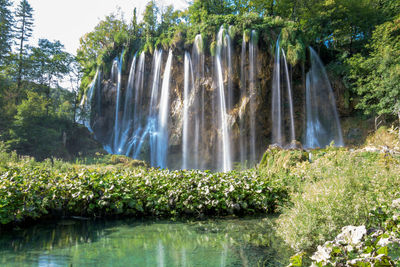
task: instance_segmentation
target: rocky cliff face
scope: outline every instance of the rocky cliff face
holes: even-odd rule
[[[248,79],[242,85],[241,74],[248,75],[250,66],[247,51],[245,65],[241,69],[241,47],[237,46],[233,48],[232,59],[232,71],[223,73],[224,85],[231,83],[233,103],[232,108],[227,111],[227,117],[231,147],[231,155],[234,162],[243,162],[243,154],[241,159],[241,152],[240,139],[250,139],[250,101],[252,97],[255,104],[255,143],[257,160],[259,160],[262,154],[271,142],[271,97],[272,77],[274,65],[274,59],[271,52],[263,49],[257,51],[254,82],[255,94],[243,94],[243,88],[250,88]],[[219,156],[218,151],[222,131],[218,128],[216,104],[218,100],[217,90],[218,86],[215,71],[215,57],[205,54],[204,76],[196,81],[190,93],[189,103],[193,103],[200,99],[204,99],[204,107],[203,121],[200,129],[189,128],[189,136],[193,137],[196,130],[200,135],[199,142],[196,147],[191,146],[190,155],[199,155],[199,168],[218,169]],[[170,84],[169,133],[168,168],[180,168],[182,163],[182,140],[184,95],[184,51],[183,46],[173,51],[173,58]],[[92,103],[92,110],[91,123],[97,139],[105,145],[110,144],[114,134],[113,130],[115,119],[117,92],[117,79],[112,80],[109,74],[104,74],[101,84],[98,84]],[[289,68],[290,78],[292,84],[295,128],[296,132],[296,140],[302,142],[305,130],[305,78],[306,66],[299,64],[298,66]],[[145,59],[142,109],[147,111],[150,102],[153,77],[153,69],[152,55],[147,54]],[[349,107],[345,105],[344,92],[342,84],[336,80],[332,83],[341,116],[348,114]],[[124,63],[122,70],[121,97],[120,103],[124,103],[124,98],[127,88],[131,58]],[[284,143],[289,145],[291,141],[289,137],[289,121],[288,112],[283,112],[284,137]],[[149,160],[149,145],[146,141],[140,154],[140,159]],[[188,121],[193,121],[198,115],[189,110]],[[161,75],[164,71],[167,53],[163,53]],[[286,95],[283,99],[283,111],[288,109]],[[144,125],[148,115],[145,111],[140,119]],[[124,108],[121,104],[119,119],[123,116]],[[248,155],[249,147],[247,142],[246,149]],[[128,103],[134,104],[133,100]]]

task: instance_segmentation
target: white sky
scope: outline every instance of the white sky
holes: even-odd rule
[[[120,7],[124,15],[125,20],[130,20],[132,16],[134,8],[137,7],[137,14],[140,20],[149,0],[58,0],[28,0],[34,10],[34,29],[32,43],[37,44],[37,40],[41,38],[45,38],[51,41],[58,40],[65,45],[66,51],[75,55],[76,51],[79,46],[79,39],[86,33],[92,31],[99,21],[103,19],[111,13],[116,12]],[[160,7],[173,4],[176,10],[186,8],[188,5],[186,0],[160,0],[158,2]],[[20,0],[15,0],[16,4]]]

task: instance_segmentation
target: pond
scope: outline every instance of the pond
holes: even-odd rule
[[[6,266],[155,266],[210,266],[284,266],[288,264],[288,259],[291,252],[285,247],[283,242],[274,236],[270,218],[246,218],[244,219],[224,219],[188,222],[154,221],[140,221],[131,219],[117,220],[93,220],[71,219],[46,223],[2,233],[0,237],[0,266]]]

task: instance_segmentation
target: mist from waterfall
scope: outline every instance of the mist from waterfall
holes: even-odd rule
[[[306,133],[304,147],[309,148],[324,147],[329,145],[333,140],[336,146],[344,146],[344,144],[340,122],[336,107],[335,97],[332,90],[331,85],[324,66],[318,55],[312,47],[309,47],[311,67],[306,76]]]

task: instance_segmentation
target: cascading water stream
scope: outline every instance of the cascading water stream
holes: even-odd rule
[[[240,141],[239,139],[240,147],[240,161],[242,165],[244,165],[247,159],[247,137],[245,133],[245,114],[243,106],[245,106],[245,103],[247,98],[246,73],[245,69],[246,61],[246,52],[247,48],[246,35],[244,31],[243,34],[242,46],[241,55],[241,65],[240,71],[241,69],[240,76],[241,74],[240,82],[241,96],[240,98],[242,102],[240,105],[241,105],[239,117],[240,117],[239,127],[240,133]]]
[[[191,61],[190,56],[188,52],[185,52],[184,67],[184,82],[183,105],[183,122],[182,145],[182,169],[187,169],[188,167],[188,157],[189,159],[188,150],[189,150],[188,143],[189,113],[189,96],[190,74],[190,69]]]
[[[280,70],[281,70],[280,63],[280,48],[279,41],[280,37],[279,36],[276,43],[275,52],[275,59],[273,76],[272,87],[272,143],[282,146],[283,141],[282,132],[282,115],[281,94],[281,86],[280,75],[281,77]]]
[[[149,136],[150,156],[150,162],[152,166],[156,166],[156,151],[157,121],[157,115],[158,95],[160,80],[161,65],[162,57],[162,50],[155,50],[153,57],[153,69],[152,73],[153,77],[151,94],[148,113],[147,120],[147,124],[139,139],[137,147],[134,154],[134,158],[138,158],[141,151],[143,145],[146,140],[147,136]]]
[[[99,69],[97,72],[96,70],[97,82],[97,89],[95,95],[96,93],[96,111],[98,116],[101,116],[102,114],[102,108],[101,110],[102,100],[101,96],[102,94],[102,88],[101,84],[102,80],[102,73]]]
[[[167,160],[168,140],[169,136],[168,135],[168,120],[169,114],[170,82],[171,68],[173,53],[170,49],[164,73],[161,91],[161,95],[159,107],[158,122],[158,129],[156,137],[157,137],[157,151],[156,155],[157,161],[157,166],[163,168],[167,168]]]
[[[133,116],[131,125],[132,131],[132,135],[129,141],[128,140],[128,145],[125,154],[127,156],[131,155],[131,151],[133,150],[133,155],[137,149],[136,146],[138,144],[143,126],[142,127],[143,96],[144,72],[145,54],[143,51],[140,55],[138,63],[135,69],[134,88],[134,95]]]
[[[121,131],[120,129],[121,134],[118,146],[118,152],[126,154],[126,150],[125,146],[128,141],[129,135],[130,129],[131,131],[132,115],[132,104],[131,104],[133,96],[135,80],[136,58],[136,54],[135,54],[131,64],[131,66],[128,80],[128,84],[126,88],[124,105],[123,110],[123,114],[121,122]]]
[[[330,144],[333,140],[336,146],[342,146],[344,145],[341,127],[336,107],[335,97],[332,90],[330,82],[323,64],[317,53],[311,47],[309,48],[310,54],[311,67],[306,76],[306,112],[307,116],[306,129],[306,134],[304,147],[309,148],[324,147]]]
[[[221,59],[222,51],[225,47],[224,40],[227,35],[224,28],[222,26],[218,34],[216,53],[215,61],[218,83],[218,88],[219,120],[219,130],[221,131],[220,146],[223,149],[220,152],[222,159],[222,171],[226,172],[231,170],[232,166],[230,148],[230,142],[228,124],[227,106],[224,87],[224,77],[223,75],[225,70],[223,70]]]
[[[122,69],[123,57],[124,51],[122,51],[121,56],[119,60],[116,58],[113,63],[112,72],[112,76],[114,75],[115,78],[115,71],[117,71],[117,87],[116,106],[115,113],[114,134],[114,138],[113,147],[114,153],[119,153],[118,149],[118,145],[120,136],[120,120],[119,116],[120,106],[120,95],[121,87],[122,73]],[[114,69],[117,68],[116,70]]]
[[[202,134],[205,129],[205,119],[204,101],[205,93],[204,88],[201,83],[204,76],[204,62],[203,43],[201,35],[199,33],[195,38],[192,51],[192,59],[188,51],[185,52],[184,63],[184,86],[183,95],[182,124],[182,163],[181,168],[184,169],[192,168],[197,169],[201,168],[199,161],[202,151],[199,143],[202,142],[203,138]]]
[[[224,38],[225,44],[224,44],[226,49],[225,54],[226,59],[225,60],[226,66],[225,64],[227,76],[228,77],[227,82],[226,94],[227,96],[227,109],[228,111],[232,109],[233,107],[233,86],[232,75],[233,71],[232,64],[232,48],[231,39],[229,34],[232,30],[232,26],[229,26],[229,31],[227,32],[226,33]]]
[[[203,139],[205,131],[205,90],[202,84],[204,77],[204,64],[205,60],[203,50],[203,42],[201,34],[196,35],[192,51],[192,58],[190,66],[191,71],[192,75],[190,76],[192,79],[192,87],[195,94],[194,105],[193,109],[194,121],[195,125],[194,126],[194,137],[195,137],[193,150],[194,158],[193,167],[197,169],[203,168],[203,163],[200,163],[200,158],[202,158],[202,153],[204,152],[203,147],[204,146]]]
[[[256,125],[255,121],[256,113],[256,99],[257,95],[256,88],[256,60],[257,56],[256,52],[257,46],[257,39],[255,30],[252,29],[250,42],[249,47],[249,101],[250,107],[249,111],[250,125],[250,160],[251,164],[255,164],[257,159],[256,158]]]
[[[282,48],[282,53],[284,62],[286,78],[287,89],[289,105],[290,119],[290,141],[293,145],[293,141],[295,141],[295,132],[294,117],[293,106],[292,95],[292,91],[289,74],[287,62],[285,53],[283,49]]]
[[[91,111],[92,103],[94,92],[96,85],[98,82],[98,77],[100,72],[98,68],[96,72],[96,73],[90,85],[86,95],[82,98],[82,100],[80,104],[80,112],[78,113],[80,118],[77,120],[81,121],[90,132],[93,133],[93,130],[91,126],[91,117],[92,113]],[[83,116],[79,115],[83,113]]]

